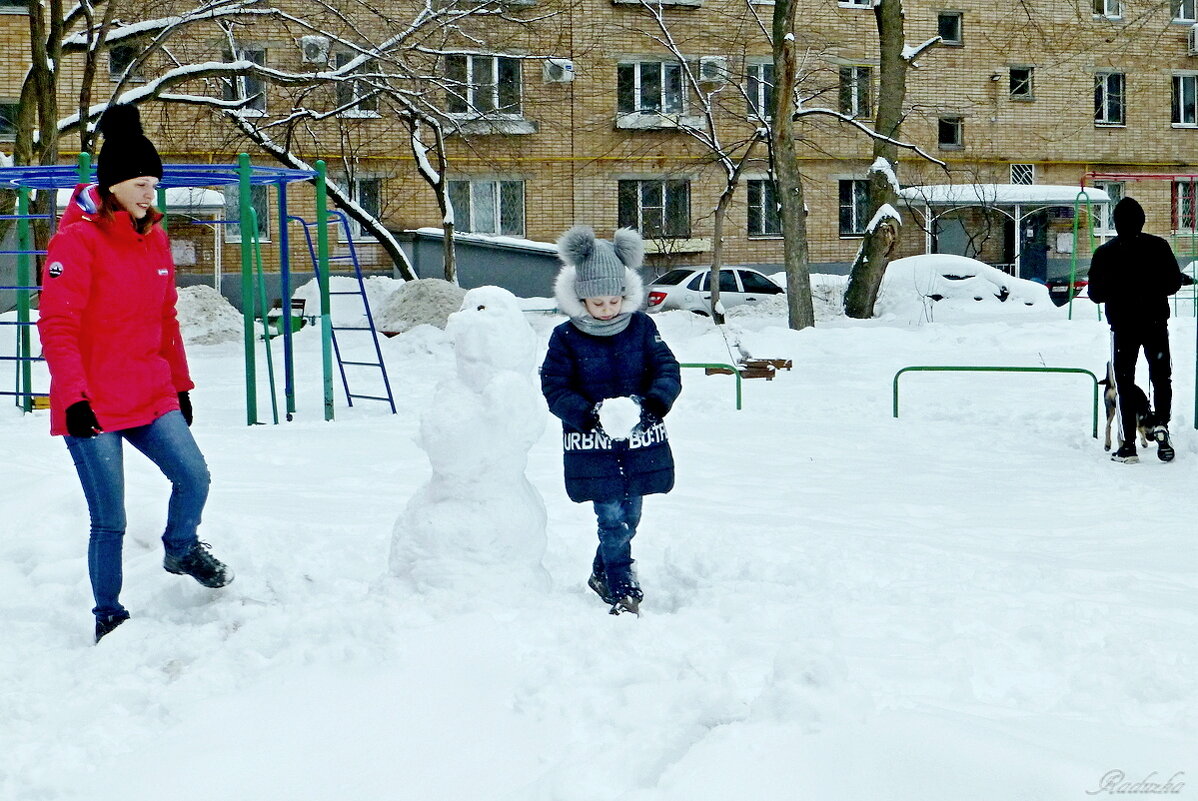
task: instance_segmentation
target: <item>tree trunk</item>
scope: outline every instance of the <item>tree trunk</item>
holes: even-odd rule
[[[773,15],[773,51],[775,80],[773,118],[774,123],[771,127],[771,163],[781,209],[781,224],[784,241],[784,255],[789,322],[790,329],[800,330],[815,324],[810,283],[806,225],[806,213],[794,139],[795,85],[797,73],[796,44],[794,37],[796,0],[776,0]]]
[[[879,288],[899,233],[899,221],[892,216],[878,217],[879,210],[888,205],[897,212],[898,202],[897,192],[889,177],[897,172],[897,145],[892,141],[875,137],[873,146],[874,164],[869,173],[869,214],[872,224],[867,230],[851,270],[844,303],[846,315],[853,318],[869,318],[873,316]],[[880,84],[874,131],[895,140],[900,135],[908,64],[902,53],[905,43],[903,12],[901,0],[881,0],[874,8],[880,48]],[[884,159],[888,166],[886,170],[879,169],[879,159]]]

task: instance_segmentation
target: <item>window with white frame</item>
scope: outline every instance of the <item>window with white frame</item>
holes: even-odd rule
[[[1035,181],[1035,168],[1033,164],[1014,163],[1010,165],[1010,183],[1016,185],[1034,185]]]
[[[1009,94],[1012,99],[1025,100],[1034,100],[1033,87],[1034,67],[1010,67],[1009,72]]]
[[[617,111],[621,114],[683,114],[685,109],[682,75],[682,65],[677,62],[637,61],[617,64]]]
[[[758,119],[766,121],[771,120],[774,103],[774,63],[751,63],[747,65],[746,91],[750,115]]]
[[[1188,74],[1176,74],[1172,76],[1172,123],[1176,126],[1198,126],[1198,72]]]
[[[1109,235],[1114,233],[1112,214],[1114,206],[1124,197],[1125,185],[1122,181],[1099,180],[1094,182],[1094,188],[1105,191],[1110,198],[1110,204],[1101,204],[1094,207],[1095,234],[1102,235]]]
[[[841,113],[853,117],[868,117],[871,113],[870,85],[871,81],[871,68],[867,66],[841,66],[839,72],[839,105]]]
[[[242,230],[239,187],[234,185],[224,187],[225,205],[225,219],[239,221],[224,225],[225,241],[231,243],[240,243],[242,239]],[[270,187],[263,185],[252,185],[251,190],[251,206],[256,216],[259,241],[270,241],[270,224],[269,207]]]
[[[110,80],[119,82],[124,76],[126,72],[134,63],[142,51],[137,45],[115,45],[109,48],[108,55],[108,67]],[[143,81],[144,77],[140,69],[133,71],[128,78],[133,81]]]
[[[1122,16],[1122,0],[1093,0],[1093,13],[1097,16],[1104,16],[1110,18],[1117,18]]]
[[[349,116],[357,115],[375,117],[378,111],[378,97],[369,85],[363,82],[351,79],[336,83],[336,105],[341,108],[357,101],[356,105],[345,113]],[[343,68],[355,59],[360,54],[347,52],[338,52],[335,57],[335,64],[338,69]],[[362,72],[372,70],[372,62],[366,60],[357,71]]]
[[[454,223],[457,231],[519,237],[525,236],[525,196],[524,181],[519,179],[451,179],[448,186],[449,196],[454,212]]]
[[[1172,182],[1172,228],[1174,232],[1184,232],[1192,235],[1198,232],[1198,184],[1190,179],[1177,179]]]
[[[447,111],[452,114],[475,116],[503,115],[518,116],[522,113],[521,61],[510,57],[470,54],[445,57],[446,75],[451,84],[447,89]]]
[[[1125,89],[1126,81],[1124,73],[1114,72],[1103,72],[1095,74],[1095,105],[1094,120],[1096,125],[1125,125]]]
[[[839,182],[839,233],[841,237],[852,236],[861,236],[865,234],[865,228],[869,221],[869,181],[865,179],[843,179]]]
[[[347,182],[351,200],[359,206],[363,211],[376,219],[380,217],[381,207],[381,194],[382,180],[377,177],[357,177]],[[347,215],[347,224],[351,236],[356,240],[364,236],[361,223]],[[339,241],[345,241],[346,226],[337,225]]]
[[[942,11],[937,14],[937,30],[943,45],[956,46],[963,46],[963,12],[957,11]]]
[[[1198,0],[1172,0],[1172,14],[1174,22],[1191,23],[1198,22]]]
[[[691,231],[690,208],[690,181],[685,179],[618,180],[618,223],[620,227],[629,227],[637,230],[646,238],[689,238]]]
[[[875,0],[838,0],[838,4],[840,7],[851,8],[872,8],[875,4]]]
[[[243,113],[264,113],[266,109],[266,82],[258,76],[244,75],[224,80],[223,97],[227,102],[252,98],[243,109]],[[245,48],[235,52],[225,51],[225,62],[246,61],[261,66],[266,65],[266,50],[261,48]]]
[[[964,147],[963,136],[963,119],[959,117],[940,117],[938,121],[938,146],[942,149],[960,149]]]
[[[748,205],[748,236],[755,237],[781,236],[781,222],[775,182],[770,179],[749,179],[747,183]]]

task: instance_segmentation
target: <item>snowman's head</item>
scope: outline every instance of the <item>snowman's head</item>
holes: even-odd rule
[[[468,290],[459,310],[449,317],[446,330],[454,344],[459,376],[470,385],[477,387],[485,384],[496,371],[507,370],[526,373],[531,371],[535,358],[535,336],[514,295],[505,289],[491,285]]]

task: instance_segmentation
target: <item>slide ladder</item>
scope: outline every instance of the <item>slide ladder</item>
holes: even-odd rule
[[[348,248],[348,254],[328,257],[329,262],[352,262],[358,290],[330,290],[330,296],[353,295],[360,297],[365,313],[366,325],[339,326],[334,323],[331,327],[333,347],[348,405],[352,407],[355,399],[383,401],[388,403],[393,414],[397,412],[396,406],[367,295],[364,279],[358,258],[348,218],[343,212],[333,211],[328,214],[330,223],[339,225]],[[375,356],[374,361],[344,359],[336,334],[340,332],[365,332],[370,335]],[[380,373],[384,394],[364,394],[351,392],[346,367],[370,368]],[[301,224],[309,250],[315,275],[320,279],[320,267],[312,231],[318,223],[310,222],[295,216],[289,216],[288,220]]]

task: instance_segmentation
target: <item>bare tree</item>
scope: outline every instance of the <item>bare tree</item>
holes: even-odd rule
[[[879,38],[880,60],[880,86],[874,130],[878,134],[873,143],[874,160],[869,172],[869,223],[851,269],[845,300],[845,312],[849,317],[862,318],[872,317],[879,288],[893,249],[898,240],[902,219],[897,210],[899,186],[896,174],[899,132],[903,121],[908,69],[916,57],[938,42],[938,36],[915,48],[907,48],[905,38],[902,0],[876,0],[874,14]]]

